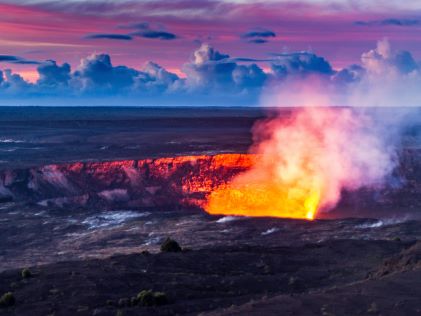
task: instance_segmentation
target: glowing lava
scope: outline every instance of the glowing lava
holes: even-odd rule
[[[349,109],[315,108],[305,108],[294,113],[288,118],[277,118],[258,123],[254,130],[254,137],[258,140],[251,151],[256,155],[255,163],[250,169],[234,177],[232,181],[220,186],[209,194],[205,209],[209,214],[255,216],[284,217],[313,220],[320,209],[328,209],[336,205],[343,189],[353,190],[365,186],[377,184],[392,170],[391,155],[385,148],[377,131],[366,127],[370,125],[370,119]]]
[[[208,213],[213,214],[236,215],[262,217],[260,216],[281,217],[306,219],[311,220],[315,218],[320,199],[320,194],[314,190],[312,193],[310,188],[286,187],[280,183],[268,182],[259,182],[247,184],[243,183],[243,177],[248,175],[247,171],[246,173],[235,178],[233,182],[220,187],[211,193],[205,208]]]

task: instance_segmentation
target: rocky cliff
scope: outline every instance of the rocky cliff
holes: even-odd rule
[[[230,180],[235,175],[251,166],[253,162],[253,156],[245,154],[221,154],[212,156],[187,156],[153,159],[116,161],[110,162],[86,162],[63,164],[56,164],[26,169],[12,170],[7,170],[0,173],[0,200],[4,202],[9,201],[38,203],[44,205],[64,206],[68,204],[85,206],[93,203],[107,205],[118,204],[137,207],[200,206],[207,194],[216,187]]]

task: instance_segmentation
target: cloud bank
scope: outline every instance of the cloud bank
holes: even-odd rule
[[[338,70],[334,69],[328,60],[311,52],[279,53],[272,54],[268,59],[257,60],[246,58],[233,58],[228,54],[221,52],[207,44],[203,44],[193,52],[190,58],[182,67],[183,75],[175,74],[153,62],[148,62],[138,69],[122,65],[114,65],[109,54],[93,54],[82,59],[76,68],[72,69],[69,63],[59,64],[52,59],[38,64],[37,69],[39,80],[34,83],[27,82],[18,74],[8,69],[0,71],[0,100],[26,100],[22,103],[41,104],[47,98],[63,99],[68,98],[76,102],[89,104],[89,99],[96,98],[103,101],[104,106],[111,97],[134,101],[137,105],[158,105],[163,104],[186,105],[255,105],[261,102],[270,106],[333,105],[356,106],[421,106],[421,94],[418,89],[421,84],[420,66],[409,51],[394,51],[387,40],[378,41],[377,47],[361,55],[361,62]],[[0,55],[0,60],[16,62],[24,60],[14,56]]]

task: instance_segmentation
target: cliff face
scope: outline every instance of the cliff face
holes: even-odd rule
[[[188,156],[154,159],[117,161],[111,162],[89,162],[54,165],[25,169],[3,171],[0,175],[0,200],[5,201],[11,200],[33,202],[47,205],[64,206],[68,204],[85,206],[93,204],[108,205],[120,205],[142,207],[189,206],[201,206],[207,194],[218,186],[227,182],[235,175],[249,168],[253,162],[253,156],[245,154],[223,154],[212,156]]]
[[[220,186],[226,184],[236,175],[250,168],[256,160],[256,156],[245,154],[221,154],[210,156],[183,156],[166,158],[104,162],[83,162],[64,164],[55,164],[32,168],[0,171],[0,203],[11,201],[29,203],[37,203],[43,206],[66,207],[127,207],[159,209],[183,207],[203,207],[208,194]],[[336,209],[340,210],[350,216],[359,216],[375,209],[401,209],[412,211],[421,207],[419,198],[420,188],[421,152],[402,153],[400,166],[395,172],[394,177],[382,188],[363,189],[356,192],[343,192],[341,201]]]

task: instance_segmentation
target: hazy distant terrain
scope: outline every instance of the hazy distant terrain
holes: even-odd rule
[[[255,120],[264,116],[263,110],[254,108],[132,108],[104,107],[92,108],[76,107],[70,108],[22,107],[0,107],[0,169],[7,167],[14,168],[28,166],[44,165],[50,163],[95,160],[114,160],[208,153],[229,152],[246,152],[251,142],[250,130]]]

